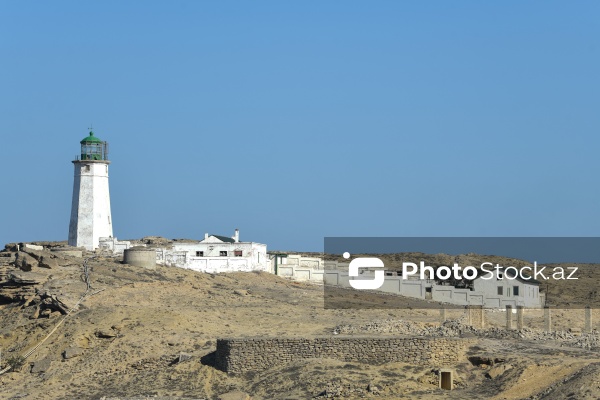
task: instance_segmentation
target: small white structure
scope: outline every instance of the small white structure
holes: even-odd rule
[[[180,267],[197,271],[211,273],[246,271],[261,271],[272,272],[267,254],[267,245],[253,242],[239,242],[239,232],[237,228],[233,237],[206,234],[203,240],[196,242],[190,242],[174,243],[171,248],[156,248],[157,260],[158,264]]]
[[[90,131],[89,136],[81,140],[81,154],[74,162],[74,180],[72,204],[69,230],[68,245],[76,247],[83,247],[88,250],[95,250],[99,245],[99,237],[112,237],[113,233],[111,215],[108,176],[108,144],[99,139]]]
[[[146,246],[136,246],[136,247],[125,249],[124,252],[123,263],[148,269],[156,269],[156,253],[155,249],[144,247]]]
[[[22,249],[28,249],[40,251],[44,250],[44,247],[39,245],[35,245],[28,243],[24,243],[22,247],[24,248]]]
[[[114,254],[114,255],[118,255],[123,254],[125,250],[131,248],[131,241],[120,241],[115,237],[100,237],[99,240],[99,248],[103,250],[108,251]]]

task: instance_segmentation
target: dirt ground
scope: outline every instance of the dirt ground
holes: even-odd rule
[[[40,304],[0,301],[0,368],[35,346],[64,318],[57,330],[16,370],[0,375],[0,399],[142,398],[199,399],[217,399],[224,394],[236,390],[249,394],[253,399],[370,398],[392,399],[473,398],[510,399],[600,399],[600,354],[596,345],[582,346],[577,334],[569,334],[568,329],[583,328],[583,310],[559,310],[554,313],[555,328],[562,334],[551,338],[542,335],[543,317],[541,310],[526,311],[525,321],[528,331],[500,337],[506,317],[504,312],[486,311],[486,317],[491,334],[475,336],[465,358],[455,366],[455,391],[440,390],[435,370],[431,367],[392,363],[378,366],[324,359],[310,359],[240,376],[230,376],[212,366],[211,355],[215,350],[217,337],[307,337],[335,335],[342,326],[350,332],[382,336],[399,334],[392,327],[403,321],[409,321],[411,329],[436,329],[440,324],[438,308],[420,309],[414,299],[406,299],[407,307],[389,310],[324,310],[323,286],[295,282],[266,273],[205,274],[172,267],[160,267],[150,270],[122,264],[118,259],[102,258],[90,262],[91,293],[72,314],[66,317],[55,312],[47,316],[35,315]],[[80,263],[72,260],[62,266],[42,271],[50,279],[37,291],[46,290],[76,300],[86,291]],[[464,309],[452,309],[447,311],[447,318],[457,321],[458,326],[465,321]],[[177,362],[181,353],[191,356],[188,360]]]

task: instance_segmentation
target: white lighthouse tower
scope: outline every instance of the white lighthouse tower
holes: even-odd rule
[[[81,141],[81,154],[74,162],[74,182],[71,215],[70,220],[68,244],[72,246],[84,247],[88,250],[95,250],[99,245],[99,237],[113,237],[110,203],[108,176],[108,143],[100,140],[91,130],[88,136]]]

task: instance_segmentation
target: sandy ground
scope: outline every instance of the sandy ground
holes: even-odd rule
[[[479,338],[456,367],[456,389],[450,392],[437,389],[437,378],[431,367],[395,363],[377,366],[323,359],[306,360],[241,376],[229,376],[211,366],[210,355],[215,349],[216,339],[224,337],[329,336],[340,325],[364,326],[375,321],[407,320],[423,327],[439,326],[439,310],[419,309],[413,300],[407,299],[412,308],[385,310],[329,310],[323,308],[323,288],[317,285],[294,282],[265,273],[203,274],[177,268],[159,267],[153,271],[121,264],[117,260],[105,259],[92,262],[91,279],[93,291],[104,289],[85,300],[79,310],[68,317],[60,328],[28,359],[20,370],[0,375],[0,399],[140,398],[149,397],[216,399],[222,394],[239,388],[256,399],[359,398],[420,399],[443,398],[493,398],[497,399],[558,398],[600,399],[600,355],[598,351],[569,346],[560,341],[543,340]],[[60,316],[31,319],[36,307],[13,304],[0,305],[0,344],[3,360],[25,352],[36,344],[61,320]],[[75,265],[50,272],[65,285],[57,290],[77,292],[70,295],[77,298],[85,291],[80,269]],[[583,326],[583,310],[555,312],[554,319],[559,330]],[[542,312],[529,310],[525,317],[526,325],[535,329],[543,326]],[[504,312],[486,312],[489,327],[501,327],[505,320]],[[504,360],[494,365],[479,364],[468,357],[488,357]],[[458,319],[464,316],[464,310],[448,310],[447,318]],[[174,362],[182,352],[191,355],[191,359],[180,363]],[[65,360],[63,352],[72,349],[81,354]],[[40,372],[36,370],[44,361],[50,364]],[[373,332],[372,335],[390,335],[394,332]],[[376,392],[367,390],[368,385],[379,388]]]

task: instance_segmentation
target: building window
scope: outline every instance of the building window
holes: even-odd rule
[[[198,257],[202,257],[204,256],[204,252],[202,251],[196,251],[196,256]]]
[[[513,295],[515,296],[519,296],[519,287],[517,286],[513,286]]]
[[[220,251],[220,256],[226,256],[224,257],[228,256],[228,252],[226,251]]]
[[[90,166],[88,165],[85,166],[85,171],[88,172],[90,171]]]
[[[503,295],[503,288],[502,286],[498,286],[497,289],[497,294],[501,296]]]
[[[242,250],[235,250],[234,252],[234,256],[237,257],[242,257]]]

